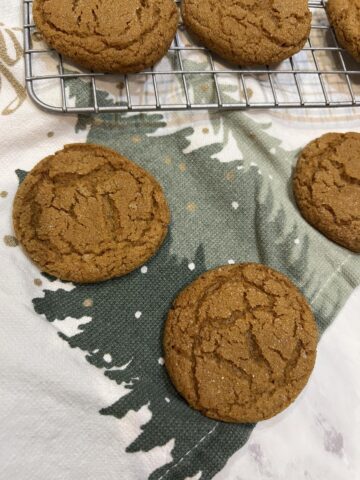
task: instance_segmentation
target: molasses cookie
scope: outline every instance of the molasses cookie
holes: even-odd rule
[[[13,210],[13,221],[16,236],[29,256],[44,272],[65,280],[84,283],[100,281],[127,274],[147,261],[158,250],[166,235],[170,219],[169,210],[160,185],[150,174],[113,150],[97,145],[73,144],[41,161],[30,171],[19,188],[15,198]]]
[[[314,366],[318,335],[315,320],[306,300],[287,277],[265,266],[258,264],[239,264],[219,268],[206,272],[179,294],[170,311],[166,322],[163,342],[166,368],[175,387],[191,406],[210,418],[229,422],[255,422],[274,416],[294,401],[306,384]]]
[[[327,5],[327,9],[331,24],[334,28],[339,44],[349,52],[356,61],[360,62],[360,0],[328,0]]]
[[[274,64],[283,60],[293,55],[302,49],[310,33],[312,15],[309,9],[307,0],[243,0],[239,1],[233,0],[182,0],[182,15],[188,30],[192,33],[208,48],[229,62],[242,66]]]
[[[360,133],[341,134],[337,133],[329,133],[311,142],[302,152],[297,164],[293,180],[293,190],[297,204],[304,218],[313,226],[333,241],[355,252],[360,253]]]
[[[34,0],[33,13],[35,24],[49,45],[81,66],[96,71],[128,73],[137,72],[152,66],[164,56],[168,50],[176,32],[178,21],[178,13],[176,5],[173,0],[61,0]]]

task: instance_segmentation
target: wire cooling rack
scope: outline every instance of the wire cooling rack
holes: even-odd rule
[[[184,25],[180,23],[175,39],[166,57],[152,69],[136,74],[122,75],[95,73],[78,68],[46,45],[37,31],[32,18],[32,0],[23,0],[24,12],[24,47],[26,84],[29,95],[37,105],[48,111],[62,113],[91,113],[137,111],[217,109],[343,107],[360,106],[360,68],[337,43],[335,34],[329,23],[326,13],[324,0],[308,1],[313,15],[312,29],[308,42],[302,51],[278,65],[259,68],[237,68],[226,63],[198,44],[187,33]]]

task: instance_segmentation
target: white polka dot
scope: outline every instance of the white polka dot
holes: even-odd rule
[[[262,173],[260,169],[258,171],[259,176],[260,175],[262,175]]]
[[[229,265],[231,265],[235,264],[235,261],[233,259],[229,259],[228,262]]]
[[[160,357],[158,360],[158,362],[160,365],[164,365],[165,361],[164,362],[164,358]]]
[[[196,268],[194,263],[189,263],[188,266],[189,270],[194,271],[195,269]]]
[[[276,154],[276,148],[271,148],[270,151],[271,154],[274,155]]]
[[[142,312],[141,311],[137,311],[135,314],[135,318],[138,319],[142,316]]]
[[[257,167],[258,166],[255,162],[251,162],[250,165],[252,167]]]
[[[99,349],[96,349],[91,352],[95,354],[99,352]]]
[[[273,176],[271,175],[269,175],[269,179],[272,180],[273,180]]]
[[[237,165],[237,170],[241,170],[244,169],[244,166],[242,165],[238,166]]]
[[[165,397],[165,401],[168,403],[170,403],[170,399],[167,397]]]
[[[111,363],[112,361],[112,356],[109,354],[105,354],[103,357],[104,361],[108,363]]]
[[[236,210],[239,208],[239,203],[235,201],[233,203],[232,201],[232,205],[231,203],[233,209]]]
[[[297,237],[294,241],[295,244],[298,245],[300,244],[300,239],[298,238]]]
[[[143,266],[142,268],[141,266],[141,272],[142,274],[146,274],[148,272],[148,268],[147,266]]]

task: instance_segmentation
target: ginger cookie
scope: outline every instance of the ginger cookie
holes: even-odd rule
[[[293,55],[301,50],[305,44],[310,32],[312,15],[309,9],[307,0],[243,0],[239,1],[235,0],[182,0],[182,15],[188,30],[192,33],[208,48],[231,63],[243,66],[275,64]]]
[[[330,21],[335,31],[339,44],[348,51],[351,56],[358,62],[360,62],[360,0],[328,0],[327,5],[327,10]]]
[[[297,164],[293,180],[293,190],[297,204],[304,218],[313,226],[333,241],[355,252],[360,253],[360,133],[341,134],[337,133],[329,133],[311,142],[302,152]]]
[[[45,272],[64,280],[85,283],[100,281],[127,274],[146,262],[159,248],[167,234],[170,217],[169,210],[161,187],[149,173],[116,152],[102,146],[85,144],[73,144],[44,159],[30,171],[18,189],[13,206],[13,220],[16,236],[31,259]]]
[[[257,264],[238,264],[225,266],[206,272],[181,292],[172,306],[166,322],[163,342],[166,368],[175,387],[191,406],[210,418],[228,422],[251,423],[270,418],[285,409],[299,394],[306,384],[314,366],[318,335],[316,323],[307,301],[287,277],[263,265]]]
[[[127,73],[138,72],[152,66],[166,54],[175,35],[178,23],[178,10],[173,0],[64,0],[34,0],[33,15],[37,27],[49,45],[78,64],[88,69],[97,71]]]

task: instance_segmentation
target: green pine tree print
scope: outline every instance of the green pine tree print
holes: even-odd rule
[[[321,332],[329,324],[351,288],[331,283],[321,292],[324,275],[329,275],[345,255],[344,250],[332,244],[318,234],[294,213],[286,179],[290,178],[294,152],[284,152],[277,140],[266,132],[267,126],[258,124],[243,114],[229,113],[220,117],[215,115],[210,119],[216,127],[220,125],[235,137],[244,159],[222,164],[216,157],[223,150],[223,145],[216,143],[188,151],[193,128],[185,128],[166,135],[160,130],[167,124],[162,114],[141,115],[107,114],[94,117],[79,116],[78,128],[89,128],[87,141],[112,147],[153,173],[163,186],[172,212],[172,223],[167,241],[143,270],[139,269],[129,275],[96,285],[78,285],[72,290],[44,291],[44,297],[33,300],[35,310],[51,321],[91,316],[93,320],[80,326],[80,333],[70,337],[60,334],[70,346],[84,351],[87,361],[98,368],[105,368],[105,375],[112,381],[126,385],[129,393],[110,406],[104,406],[100,413],[121,418],[131,410],[138,410],[147,404],[153,417],[142,429],[142,433],[128,448],[129,452],[146,451],[175,439],[172,462],[151,473],[150,480],[183,479],[201,471],[203,480],[211,479],[247,440],[254,426],[225,424],[211,420],[189,408],[172,387],[163,365],[161,340],[164,321],[172,301],[180,290],[205,270],[231,261],[242,262],[252,261],[265,263],[288,275],[302,290],[313,305]],[[326,246],[330,260],[321,262],[311,250],[315,242]],[[70,83],[76,102],[81,102],[88,91]],[[360,264],[355,260],[351,272],[356,282],[360,277]],[[98,92],[100,102],[110,105],[112,101],[104,92]],[[112,360],[110,364],[103,359],[104,353],[110,353]],[[84,308],[83,301],[92,298],[92,306]],[[268,152],[276,148],[276,159]],[[333,297],[329,303],[325,294]],[[20,180],[25,172],[18,172]]]

